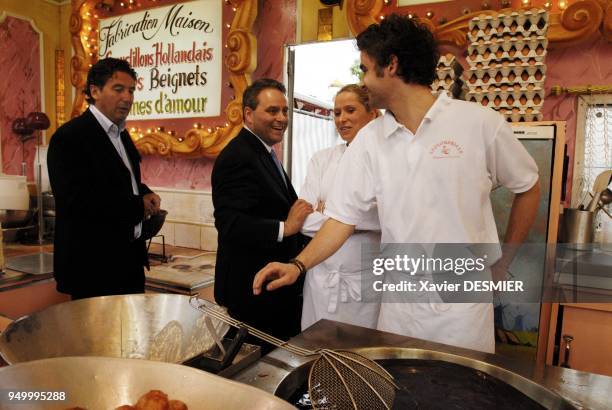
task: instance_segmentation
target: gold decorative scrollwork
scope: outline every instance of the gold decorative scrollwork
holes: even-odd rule
[[[362,31],[371,24],[376,22],[375,17],[378,16],[383,6],[383,0],[349,0],[346,5],[347,9],[347,15],[349,30],[355,35]]]
[[[228,5],[236,9],[226,41],[227,49],[225,65],[229,73],[229,81],[236,97],[225,108],[226,122],[223,127],[203,128],[193,128],[187,131],[184,136],[179,137],[159,129],[146,133],[141,136],[132,135],[136,148],[144,155],[150,155],[215,158],[231,139],[237,135],[242,126],[242,94],[251,81],[251,73],[256,69],[256,40],[251,32],[257,13],[257,0],[229,0]],[[87,72],[94,58],[86,50],[88,46],[87,37],[92,28],[97,26],[96,6],[103,3],[104,7],[111,8],[118,2],[114,0],[105,0],[101,3],[97,0],[74,0],[70,24],[70,30],[73,36],[72,42],[75,52],[71,62],[72,71],[71,76],[72,83],[79,91],[85,87]],[[77,93],[73,106],[72,117],[79,115],[86,107],[83,93]]]
[[[549,27],[547,36],[549,41],[549,47],[574,45],[598,35],[602,35],[607,41],[612,41],[612,0],[579,0],[570,4],[562,13],[551,13],[549,20]],[[435,26],[433,22],[425,18],[418,19],[430,27],[434,27],[433,31],[440,44],[451,44],[462,48],[467,46],[466,36],[468,29],[469,21],[473,18],[483,14],[491,15],[509,10],[505,9],[500,11],[486,10],[469,13],[443,25]],[[347,2],[347,16],[349,28],[354,35],[358,34],[370,25],[377,22],[376,18],[379,14],[382,7],[382,2],[375,0],[358,0]]]
[[[605,6],[604,13],[604,18],[602,26],[602,34],[605,40],[612,43],[612,1],[608,1]]]
[[[599,31],[604,19],[604,9],[598,0],[584,0],[572,3],[560,14],[551,14],[549,21],[548,38],[550,43],[553,47],[573,45],[599,34]]]
[[[256,47],[256,40],[252,34],[244,30],[234,30],[229,35],[226,43],[228,46],[229,53],[226,58],[226,67],[233,73],[238,73],[246,71],[254,71],[256,64],[256,62],[251,55],[246,55],[241,51],[246,48],[249,49]]]
[[[64,77],[65,69],[64,50],[60,49],[55,49],[55,80],[56,96],[55,100],[56,110],[56,128],[62,125],[65,121],[65,86]]]
[[[95,20],[94,13],[92,12],[95,8],[96,0],[78,0],[73,2],[73,6],[71,16],[69,22],[69,28],[72,35],[71,41],[73,46],[74,54],[70,61],[71,71],[71,83],[76,88],[77,92],[74,99],[71,117],[77,116],[86,108],[84,94],[79,91],[84,89],[86,83],[87,73],[92,58],[86,57],[85,50],[87,43],[85,39],[89,34],[84,23],[86,22],[93,24]]]
[[[565,94],[570,94],[587,95],[603,93],[612,93],[612,85],[591,85],[568,87],[564,87],[559,85],[551,86],[551,94],[557,96]]]

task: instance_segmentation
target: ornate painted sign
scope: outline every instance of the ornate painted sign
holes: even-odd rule
[[[205,117],[219,116],[221,112],[222,40],[222,3],[217,0],[199,0],[139,11],[100,20],[98,35],[98,58],[111,57],[126,59],[136,71],[138,76],[134,102],[130,115],[130,120]]]

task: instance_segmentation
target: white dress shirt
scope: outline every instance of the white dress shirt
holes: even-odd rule
[[[134,195],[139,195],[139,189],[137,184],[132,166],[120,137],[121,132],[125,129],[125,121],[118,125],[114,123],[109,119],[98,109],[93,104],[89,105],[89,109],[107,134],[111,142],[117,151],[123,162],[129,171],[131,176],[131,181]],[[139,222],[134,228],[134,239],[138,239],[141,235],[142,229],[142,222]]]
[[[282,242],[284,235],[284,221],[279,221],[279,230],[277,238],[277,242]],[[257,139],[261,142],[268,152],[269,153],[271,153],[272,149],[272,147],[268,145],[258,136],[250,129],[245,125],[243,125],[245,129],[246,129],[250,132],[257,137]]]

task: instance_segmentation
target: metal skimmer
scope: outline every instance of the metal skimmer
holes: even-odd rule
[[[237,328],[245,327],[253,335],[266,342],[303,357],[318,356],[311,367],[309,374],[309,393],[313,407],[317,409],[357,410],[364,409],[392,409],[397,387],[392,376],[382,367],[375,362],[359,354],[350,351],[325,349],[309,350],[289,343],[252,327],[235,319],[228,315],[203,304],[195,297],[191,297],[190,304],[195,308],[212,317]]]

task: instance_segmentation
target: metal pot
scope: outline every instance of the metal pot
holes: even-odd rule
[[[175,363],[181,363],[214,347],[214,339],[207,327],[202,313],[190,307],[188,296],[164,294],[124,295],[92,298],[68,302],[52,306],[44,310],[19,319],[10,324],[0,336],[0,354],[5,361],[10,364],[46,358],[70,356],[97,356],[147,359]],[[216,319],[210,319],[218,336],[222,338],[230,327]]]
[[[285,410],[294,409],[289,404],[261,390],[182,365],[141,360],[93,357],[66,357],[40,360],[0,368],[0,388],[3,392],[2,409],[59,410],[78,406],[90,410],[109,410],[125,404],[135,404],[139,397],[151,390],[162,390],[169,398],[183,401],[190,410],[207,409],[257,409]],[[67,401],[49,401],[13,402],[8,400],[7,392],[31,390],[50,392],[65,392]]]
[[[0,224],[3,229],[12,228],[17,228],[25,226],[29,222],[30,222],[34,213],[30,210],[0,210]]]
[[[564,243],[568,243],[568,246],[574,249],[583,250],[588,250],[592,249],[593,237],[593,221],[594,213],[590,211],[577,209],[565,209],[563,215],[563,220],[561,228],[561,235],[560,240]]]
[[[143,221],[142,228],[141,238],[144,240],[148,240],[156,236],[161,229],[165,221],[166,217],[168,213],[166,210],[160,210],[159,213],[148,218]]]

